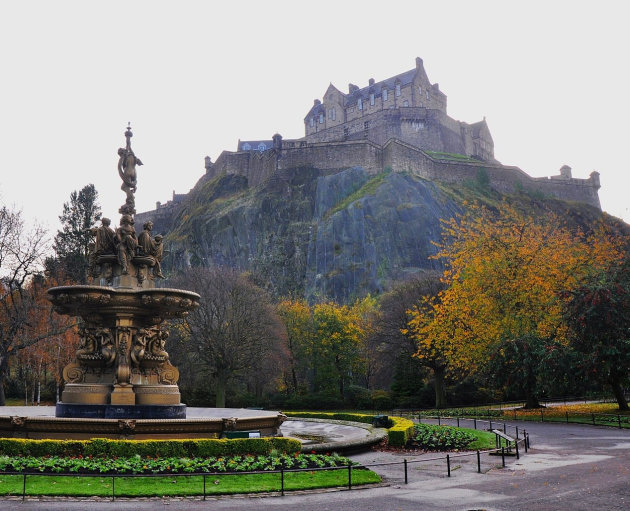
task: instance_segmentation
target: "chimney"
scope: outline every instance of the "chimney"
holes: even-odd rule
[[[317,106],[321,104],[321,101],[319,99],[315,99],[314,102],[314,106]]]
[[[369,86],[370,86],[374,85],[375,81],[373,78],[370,78],[369,81]]]
[[[416,65],[416,69],[419,69],[423,67],[423,61],[420,57],[416,57],[415,61]]]
[[[349,85],[349,93],[351,94],[359,90],[359,88],[358,86],[351,83]]]

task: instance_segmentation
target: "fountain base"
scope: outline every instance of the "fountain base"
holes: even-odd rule
[[[186,419],[186,404],[168,405],[157,405],[113,404],[100,405],[60,403],[56,405],[55,412],[55,416],[61,418],[82,418],[129,419]]]

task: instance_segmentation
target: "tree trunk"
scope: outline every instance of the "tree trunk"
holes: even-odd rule
[[[618,404],[621,411],[627,411],[630,409],[626,400],[622,386],[618,380],[614,379],[611,383],[612,389]]]
[[[526,409],[535,408],[541,408],[541,406],[537,397],[533,392],[527,391],[526,392],[526,400],[525,407]]]
[[[441,367],[433,369],[434,373],[435,399],[435,404],[436,408],[441,409],[446,408],[445,380],[445,369]]]
[[[215,406],[218,408],[225,408],[226,400],[226,394],[227,378],[224,374],[220,373],[216,375],[216,397]]]
[[[6,354],[3,345],[0,345],[0,350],[2,350],[0,353],[0,406],[5,406],[6,402],[6,398],[4,390],[4,386],[5,376],[7,372],[6,358]]]

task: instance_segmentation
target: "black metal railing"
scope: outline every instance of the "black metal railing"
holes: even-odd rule
[[[215,478],[221,476],[240,476],[256,474],[278,474],[278,487],[260,491],[260,493],[278,493],[283,496],[287,490],[285,483],[285,476],[290,473],[343,470],[347,472],[347,483],[343,486],[350,490],[354,488],[353,481],[353,471],[360,469],[367,469],[390,466],[400,466],[402,474],[398,477],[405,484],[409,484],[409,466],[417,464],[442,461],[448,477],[452,477],[452,461],[461,458],[476,457],[475,464],[477,474],[482,472],[482,455],[497,454],[501,456],[501,464],[489,463],[491,468],[502,468],[506,466],[506,457],[513,455],[519,460],[522,450],[527,453],[530,446],[529,435],[523,431],[512,447],[502,445],[496,449],[480,450],[412,460],[405,459],[400,462],[387,462],[331,467],[269,470],[265,471],[237,472],[220,472],[161,474],[110,474],[76,473],[13,472],[0,472],[1,475],[22,476],[22,489],[21,496],[23,501],[28,496],[46,495],[46,492],[34,493],[27,493],[29,478],[40,477],[65,477],[111,479],[111,500],[115,501],[116,497],[129,496],[116,493],[116,480],[122,478],[145,478],[166,477],[170,478],[191,477],[202,477],[202,486],[196,495],[202,496],[204,501],[208,496],[223,495],[229,492],[207,492],[207,477]]]

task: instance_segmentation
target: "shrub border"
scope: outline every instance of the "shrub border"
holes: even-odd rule
[[[273,450],[285,453],[300,453],[301,443],[296,439],[276,437],[268,438],[222,439],[186,439],[164,440],[122,440],[95,438],[88,440],[67,440],[0,438],[0,455],[15,456],[82,456],[131,457],[137,455],[143,456],[176,457],[214,457],[250,454],[255,455],[269,455]]]

